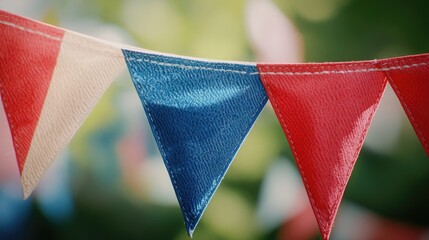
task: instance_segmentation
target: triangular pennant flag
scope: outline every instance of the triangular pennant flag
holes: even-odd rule
[[[44,172],[64,148],[77,130],[113,79],[123,68],[125,64],[121,50],[84,36],[0,11],[0,29],[1,33],[0,46],[0,90],[12,137],[22,181],[24,197],[28,196],[36,186]]]
[[[429,54],[419,55],[385,60],[381,62],[390,84],[394,90],[400,101],[416,133],[427,155],[429,156]]]
[[[134,83],[147,115],[150,125],[171,179],[183,214],[188,232],[191,236],[202,214],[222,179],[236,153],[267,101],[267,97],[258,75],[258,71],[255,65],[219,63],[148,54],[123,50]]]
[[[264,86],[291,147],[296,162],[302,177],[321,231],[323,239],[328,239],[330,234],[335,216],[345,188],[361,148],[369,126],[385,88],[386,82],[384,74],[376,69],[374,62],[360,62],[362,63],[334,64],[284,65],[258,65]]]
[[[64,33],[64,31],[41,24],[36,24],[32,21],[0,11],[0,29],[2,37],[0,39],[0,82],[0,87],[1,95],[11,131],[16,152],[19,170],[22,173],[31,142],[48,90]]]

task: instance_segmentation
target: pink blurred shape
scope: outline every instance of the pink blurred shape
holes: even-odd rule
[[[278,239],[281,240],[304,240],[313,239],[319,234],[319,230],[316,219],[310,204],[307,200],[303,199],[307,206],[292,218],[285,222],[279,232]]]
[[[301,36],[292,23],[278,8],[271,0],[249,0],[246,10],[246,19],[247,31],[250,43],[255,53],[257,62],[299,63],[303,61],[303,42]]]
[[[118,154],[118,158],[123,178],[124,184],[128,186],[130,190],[134,193],[140,193],[142,189],[140,185],[140,170],[143,163],[147,159],[146,144],[143,140],[143,136],[140,135],[138,131],[134,132],[130,131],[127,135],[120,140],[117,146],[116,150]]]
[[[19,183],[20,179],[19,172],[16,159],[15,151],[13,145],[11,133],[6,115],[3,104],[0,97],[0,182],[11,181],[15,181]]]
[[[416,226],[403,222],[396,221],[392,219],[388,219],[366,209],[350,203],[346,202],[342,206],[336,222],[337,227],[334,230],[332,238],[335,239],[360,240],[401,240],[405,239],[410,240],[420,240],[429,239],[429,228],[424,226]]]

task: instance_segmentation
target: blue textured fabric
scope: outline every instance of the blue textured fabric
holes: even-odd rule
[[[130,73],[144,108],[157,143],[174,187],[185,220],[185,224],[189,234],[192,234],[203,213],[229,166],[236,153],[267,101],[267,96],[260,80],[256,66],[226,63],[217,63],[156,55],[145,53],[123,50]]]

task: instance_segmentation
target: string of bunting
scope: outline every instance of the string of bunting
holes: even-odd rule
[[[46,170],[66,146],[117,74],[127,66],[143,106],[156,141],[168,171],[182,211],[188,233],[192,235],[203,213],[240,147],[268,100],[272,105],[288,140],[318,222],[323,239],[329,239],[335,216],[346,186],[387,83],[393,87],[425,151],[429,155],[429,54],[425,54],[369,61],[333,63],[287,64],[242,63],[206,60],[165,54],[129,47],[124,47],[15,15],[4,11],[0,11],[0,91],[4,114],[8,117],[6,123],[0,123],[0,127],[9,128],[20,173],[24,198],[29,196]]]

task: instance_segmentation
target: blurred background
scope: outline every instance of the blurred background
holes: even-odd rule
[[[429,52],[428,1],[377,0],[216,0],[96,0],[92,1],[76,0],[1,0],[1,9],[96,37],[158,51],[198,57],[227,60],[271,62],[310,62],[363,60]],[[62,155],[53,165],[38,188],[27,201],[22,200],[17,164],[0,155],[0,239],[188,239],[176,198],[138,98],[128,74],[125,70],[114,82]],[[335,223],[331,239],[360,240],[429,239],[429,161],[392,90],[388,86],[348,185]],[[194,235],[194,239],[288,239],[297,240],[320,239],[318,228],[286,140],[272,109],[267,105],[240,150],[230,169],[206,211]]]

